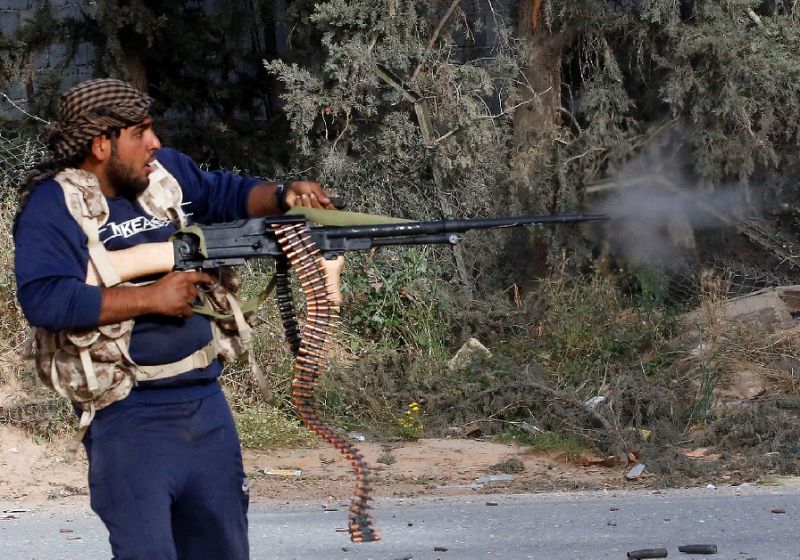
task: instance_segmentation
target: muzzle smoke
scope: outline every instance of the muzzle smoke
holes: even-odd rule
[[[684,166],[677,163],[674,156],[667,160],[650,151],[630,162],[611,180],[589,188],[589,211],[605,213],[611,218],[605,225],[605,232],[611,251],[633,262],[658,266],[673,269],[681,267],[698,249],[695,234],[703,231],[731,229],[747,215],[751,215],[756,211],[745,199],[742,189],[734,186],[704,190],[680,172]]]

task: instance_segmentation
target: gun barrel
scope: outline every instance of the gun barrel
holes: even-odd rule
[[[460,219],[452,219],[363,226],[339,227],[325,227],[326,234],[332,237],[363,238],[376,238],[394,236],[412,236],[451,233],[461,233],[475,229],[491,229],[522,226],[527,225],[545,225],[562,224],[605,220],[609,218],[605,215],[599,214],[562,214],[558,215],[525,216],[490,218]]]

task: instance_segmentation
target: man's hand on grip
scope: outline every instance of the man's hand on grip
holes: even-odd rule
[[[192,307],[196,302],[199,292],[198,285],[214,285],[215,279],[206,273],[195,271],[177,271],[168,273],[150,286],[155,299],[156,313],[169,316],[182,317],[188,317],[193,314]]]

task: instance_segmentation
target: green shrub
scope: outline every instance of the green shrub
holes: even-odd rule
[[[348,259],[343,292],[346,298],[342,316],[344,328],[356,338],[373,341],[380,346],[423,350],[435,356],[443,356],[448,337],[446,316],[447,300],[435,271],[430,271],[428,259],[431,248],[415,249],[406,248],[395,251],[386,251],[371,258],[361,256]],[[359,345],[359,340],[353,340],[353,344]]]

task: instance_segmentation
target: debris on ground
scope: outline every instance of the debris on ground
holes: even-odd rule
[[[601,466],[609,468],[614,467],[620,464],[622,460],[621,457],[614,455],[610,455],[604,458],[600,458],[582,455],[574,461],[577,465],[588,466]]]
[[[629,480],[634,480],[640,477],[643,473],[645,469],[645,465],[643,463],[639,463],[629,470],[625,477]]]
[[[479,485],[483,485],[488,483],[512,481],[516,478],[512,475],[489,475],[487,476],[480,477],[475,480],[475,483]]]
[[[628,552],[626,556],[630,559],[641,559],[660,558],[664,558],[668,556],[668,551],[664,548],[652,548],[650,549],[642,549]]]
[[[448,362],[448,368],[452,371],[464,369],[475,362],[493,356],[490,350],[475,338],[469,338]]]
[[[264,475],[272,476],[287,477],[291,477],[300,476],[304,472],[300,469],[266,469],[262,471]]]
[[[689,554],[717,554],[717,546],[713,544],[694,544],[690,545],[679,546],[679,552]]]

